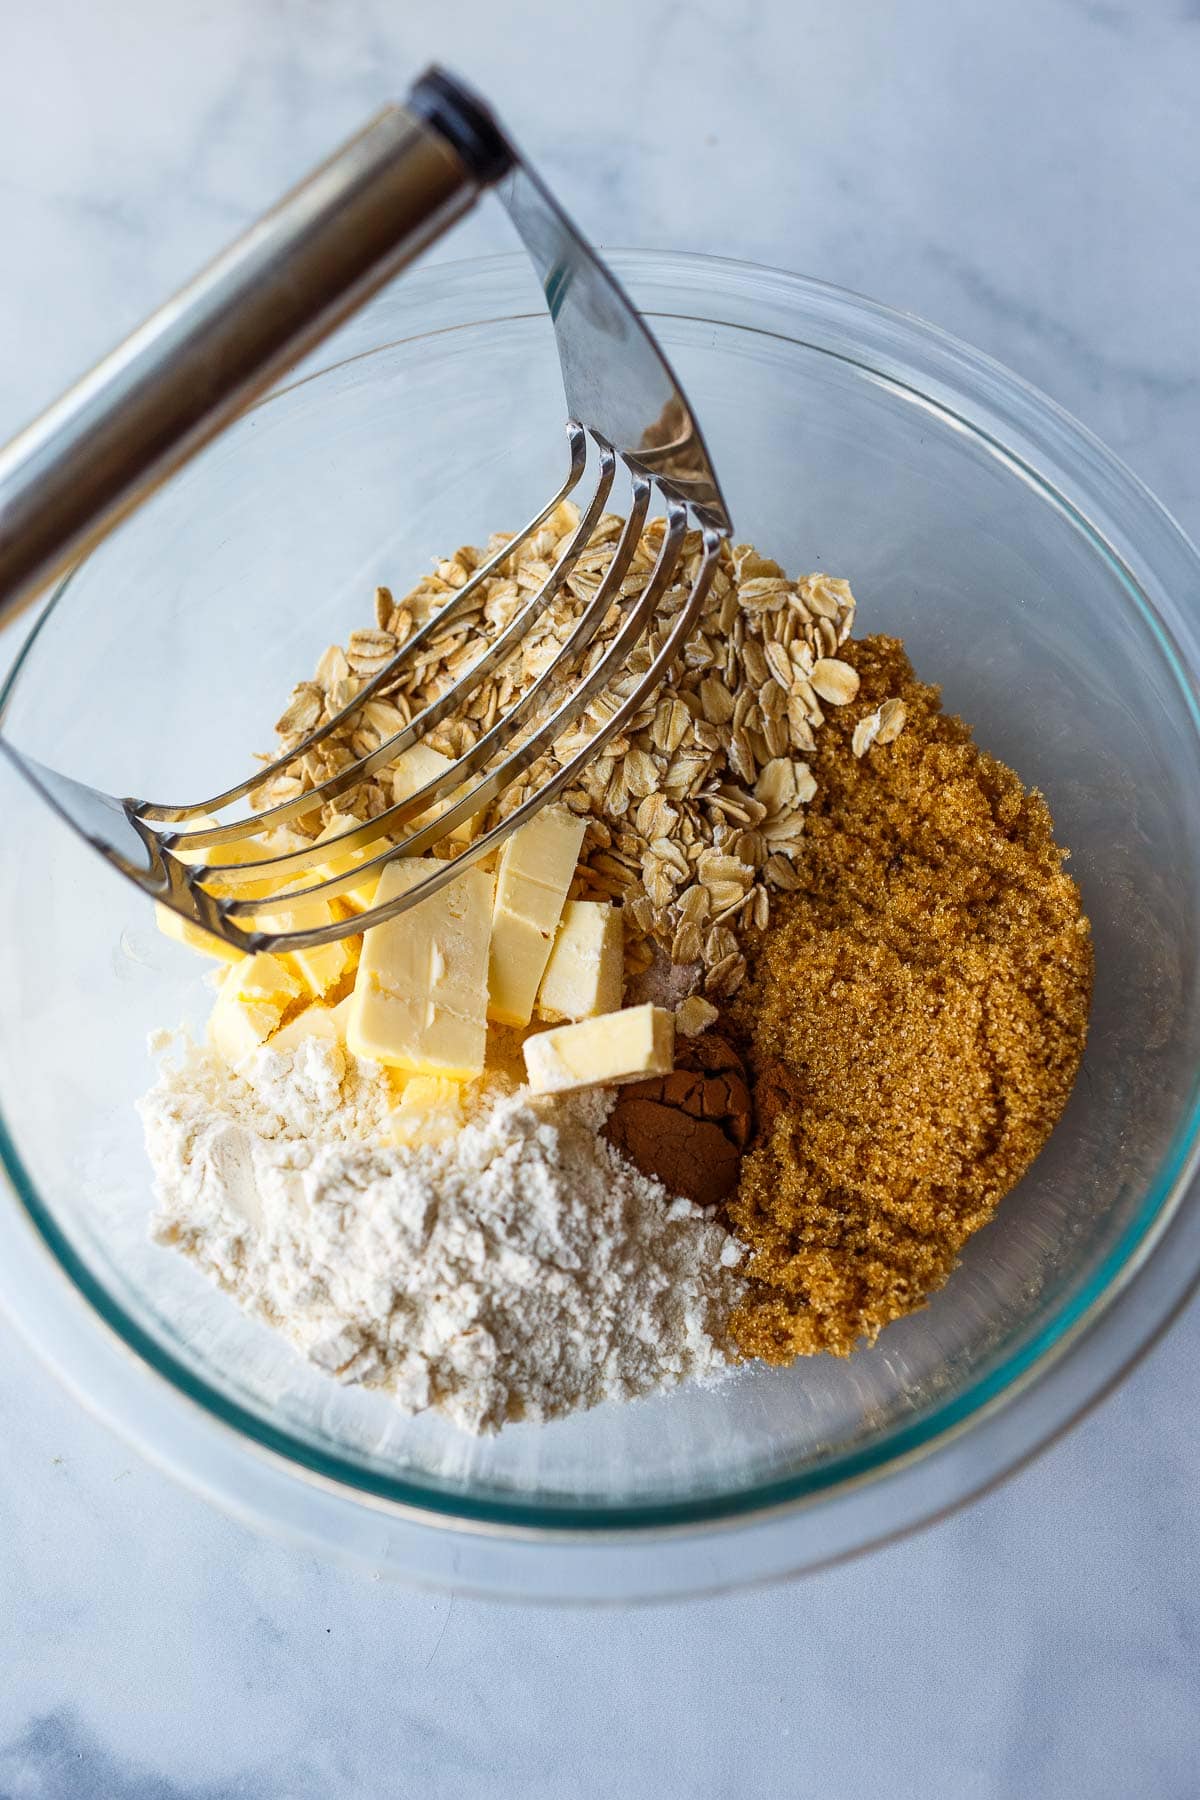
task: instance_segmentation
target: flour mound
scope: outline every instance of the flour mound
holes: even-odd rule
[[[467,1126],[445,1147],[381,1148],[373,1142],[394,1100],[385,1074],[326,1041],[308,1039],[293,1053],[259,1052],[235,1075],[210,1052],[178,1038],[156,1085],[139,1103],[159,1201],[153,1237],[184,1252],[252,1313],[266,1320],[337,1379],[386,1388],[407,1414],[435,1407],[465,1430],[490,1433],[512,1419],[544,1421],[608,1400],[642,1396],[690,1379],[712,1379],[725,1368],[725,1321],[743,1293],[737,1242],[700,1210],[634,1170],[598,1134],[611,1100],[598,1092],[541,1098],[501,1080],[476,1091]]]

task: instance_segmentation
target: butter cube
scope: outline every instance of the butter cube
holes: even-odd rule
[[[386,836],[372,843],[351,850],[340,846],[311,871],[310,884],[350,873],[355,868],[379,855],[388,846]],[[378,876],[374,873],[366,877],[362,886],[343,891],[336,899],[354,911],[361,912],[373,906]],[[315,841],[319,844],[363,823],[352,816],[336,813]]]
[[[176,852],[180,860],[193,865],[214,862],[233,866],[255,863],[280,853],[283,848],[294,848],[304,841],[279,830],[260,835]],[[248,880],[209,878],[205,884],[210,891],[245,898],[266,897],[288,883],[288,876],[268,871],[258,877]],[[187,830],[217,825],[218,821],[206,815],[187,822]]]
[[[430,782],[444,774],[452,767],[451,758],[418,742],[397,758],[392,770],[392,799],[397,804],[409,798]],[[340,848],[313,871],[312,880],[326,880],[349,873],[356,867],[378,856],[394,839],[385,834],[370,845],[351,850]],[[360,886],[344,891],[333,899],[333,906],[344,906],[348,913],[366,911],[376,904],[378,874],[371,873]],[[315,841],[319,843],[337,836],[362,822],[349,815],[336,813]],[[399,829],[407,835],[421,824],[427,823],[451,802],[447,798]],[[468,842],[473,834],[473,822],[466,822],[450,834],[451,841]]]
[[[329,944],[276,953],[292,967],[315,998],[320,998],[356,967],[361,939],[355,935]],[[253,916],[252,923],[260,929],[283,933],[330,924],[341,917],[330,902],[317,898]]]
[[[259,838],[240,840],[179,853],[181,861],[196,864],[212,859],[240,865],[308,846],[309,840],[282,827]],[[287,954],[296,971],[316,996],[324,993],[355,965],[357,950],[354,944],[340,943]],[[240,919],[242,925],[281,931],[296,930],[350,916],[350,909],[343,913],[330,902],[319,899]],[[244,953],[156,902],[156,918],[160,931],[199,951],[237,963]],[[309,885],[333,872],[329,867],[315,872],[292,868],[239,885],[231,881],[206,883],[211,891],[234,894],[239,898],[267,898],[288,887]],[[377,852],[378,846],[360,853],[343,853],[346,870]],[[218,822],[207,816],[188,822],[194,827],[214,825]],[[347,818],[342,825],[358,823]]]
[[[446,774],[454,765],[449,757],[420,742],[412,746],[399,757],[394,765],[392,781],[394,803],[399,803],[409,798],[430,782]],[[461,786],[417,818],[406,822],[402,828],[406,835],[421,825],[428,823],[460,797],[465,789]],[[450,833],[450,841],[464,843],[472,837],[476,821],[472,819],[463,822]]]
[[[483,1072],[486,1041],[488,947],[493,895],[493,877],[474,867],[397,918],[365,931],[348,1023],[347,1042],[354,1055],[413,1072],[467,1081]],[[402,859],[387,866],[380,877],[376,903],[383,904],[410,889],[431,872],[445,868],[437,859]]]
[[[356,968],[362,939],[355,935],[326,944],[288,952],[289,958],[301,975],[311,994],[319,999]],[[329,903],[325,903],[331,924],[335,916]]]
[[[319,999],[356,968],[361,944],[360,936],[352,936],[327,944],[289,952],[288,957],[300,974],[311,994]],[[334,916],[330,908],[330,923]]]
[[[429,783],[447,773],[452,766],[452,759],[418,741],[397,758],[392,770],[392,795],[394,803],[400,803],[408,799]],[[406,833],[414,828],[415,821],[406,823],[403,828]],[[423,819],[429,817],[429,813],[419,816]]]
[[[669,1010],[646,1004],[559,1027],[528,1038],[523,1047],[530,1088],[535,1093],[555,1092],[601,1084],[615,1084],[673,1071],[674,1015]]]
[[[351,995],[334,1007],[329,1007],[318,1001],[299,1012],[288,1023],[271,1036],[268,1046],[273,1050],[295,1052],[307,1038],[316,1038],[326,1041],[344,1043]]]
[[[165,935],[200,953],[213,957],[222,958],[231,963],[240,961],[244,953],[190,920],[185,918],[160,902],[155,902],[155,916],[158,929]]]
[[[443,1077],[415,1076],[407,1082],[398,1106],[384,1120],[382,1140],[385,1144],[404,1146],[435,1145],[447,1142],[461,1130],[464,1120],[460,1083]]]
[[[506,840],[499,864],[489,960],[489,1017],[503,1024],[522,1026],[530,1022],[537,993],[549,959],[566,896],[575,872],[587,823],[561,806],[547,806]]]
[[[264,953],[241,957],[227,972],[209,1021],[208,1040],[228,1064],[235,1067],[276,1031],[284,1013],[303,991],[300,981],[281,959]]]
[[[223,958],[231,963],[240,961],[244,953],[161,903],[155,902],[156,925],[162,933],[203,954]],[[216,844],[202,848],[180,849],[175,852],[180,861],[193,865],[215,860],[231,863],[246,863],[260,860],[268,852],[260,840],[245,839],[225,844]],[[268,890],[264,883],[257,882],[235,890],[231,883],[209,882],[211,891],[237,892],[239,896]],[[219,822],[207,814],[181,823],[181,829],[192,830],[215,826]]]
[[[408,798],[430,782],[444,775],[452,766],[452,759],[419,740],[403,752],[392,766],[393,800],[398,803]]]
[[[538,995],[537,1010],[542,1019],[575,1021],[619,1010],[621,1004],[623,983],[623,927],[620,911],[609,902],[567,901]]]

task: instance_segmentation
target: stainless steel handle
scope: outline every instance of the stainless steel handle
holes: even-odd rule
[[[392,104],[384,110],[0,453],[0,623],[102,537],[286,370],[460,216],[477,197],[481,183],[444,137],[409,110]]]

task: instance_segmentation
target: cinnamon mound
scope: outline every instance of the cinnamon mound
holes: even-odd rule
[[[742,1155],[752,1132],[752,1103],[742,1060],[732,1045],[714,1033],[677,1043],[675,1072],[621,1088],[604,1130],[609,1140],[643,1172],[661,1180],[670,1194],[683,1196],[700,1205],[713,1206],[725,1199],[737,1185]]]
[[[732,1319],[734,1336],[743,1353],[779,1363],[817,1350],[844,1354],[926,1300],[948,1277],[969,1234],[982,1226],[1036,1156],[1066,1104],[1084,1048],[1092,979],[1090,931],[1043,798],[975,744],[965,723],[941,712],[938,689],[917,682],[899,640],[877,637],[846,644],[840,654],[858,670],[862,686],[854,704],[829,709],[810,762],[819,785],[796,868],[803,889],[780,899],[731,1014],[747,1047],[759,1114],[759,1139],[746,1156],[727,1220],[750,1250],[751,1296]],[[908,720],[898,738],[856,759],[850,746],[855,725],[890,696],[903,699]]]

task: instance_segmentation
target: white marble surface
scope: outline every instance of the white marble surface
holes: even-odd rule
[[[256,1538],[172,1485],[79,1411],[0,1322],[0,1800],[182,1800],[472,1796],[840,1799],[876,1792],[941,1800],[1190,1799],[1200,1790],[1200,1455],[1195,1428],[1200,1319],[1194,1310],[1113,1400],[1035,1467],[966,1514],[878,1556],[792,1588],[632,1614],[554,1614],[408,1595]],[[811,0],[613,0],[603,9],[449,0],[418,10],[371,0],[44,1],[37,9],[9,2],[0,31],[0,437],[5,435],[433,54],[487,86],[599,241],[701,248],[805,269],[928,315],[1008,361],[1085,419],[1135,466],[1193,533],[1200,531],[1200,117],[1200,13],[1195,0],[860,0],[838,7]],[[504,242],[501,222],[471,223],[452,251]]]

